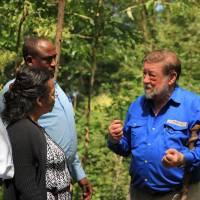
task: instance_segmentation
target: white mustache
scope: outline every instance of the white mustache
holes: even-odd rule
[[[146,84],[145,86],[144,84],[144,89],[152,89],[152,86],[150,84]]]

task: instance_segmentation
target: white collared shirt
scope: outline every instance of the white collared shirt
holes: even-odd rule
[[[10,143],[6,129],[1,119],[0,120],[0,178],[4,179],[8,179],[13,177],[14,175],[14,167],[12,157],[12,151]]]

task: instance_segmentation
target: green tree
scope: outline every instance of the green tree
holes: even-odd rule
[[[114,155],[107,147],[107,127],[111,120],[115,118],[125,119],[126,112],[130,103],[143,93],[142,80],[142,60],[145,54],[153,49],[167,48],[174,51],[180,56],[183,65],[182,74],[179,84],[200,94],[198,65],[200,61],[199,55],[200,17],[200,6],[197,0],[190,1],[182,0],[138,0],[134,1],[128,0],[93,0],[71,0],[66,3],[62,41],[61,58],[58,79],[64,89],[72,98],[75,109],[79,143],[78,147],[86,172],[94,187],[93,200],[120,200],[125,199],[128,192],[129,182],[128,167],[130,158],[124,158]],[[13,70],[17,53],[16,47],[20,20],[26,8],[29,12],[22,26],[19,47],[19,57],[24,36],[44,36],[52,40],[55,40],[57,13],[57,3],[53,0],[36,1],[32,0],[1,0],[0,5],[0,15],[1,19],[0,28],[0,80],[3,85],[10,77]],[[75,199],[79,199],[80,193],[79,188],[75,187],[74,194]]]

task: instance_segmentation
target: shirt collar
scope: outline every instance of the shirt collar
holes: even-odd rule
[[[179,86],[177,84],[169,100],[170,101],[171,100],[176,103],[179,104],[181,103],[181,99],[182,99],[180,94],[180,90],[181,90]]]

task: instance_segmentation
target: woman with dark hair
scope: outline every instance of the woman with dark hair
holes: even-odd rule
[[[48,136],[43,128],[38,125],[37,121],[41,115],[51,111],[53,107],[55,99],[54,92],[55,94],[54,82],[52,73],[47,68],[31,67],[25,67],[17,73],[15,81],[10,86],[9,91],[4,94],[5,108],[2,113],[2,118],[8,125],[7,129],[12,147],[14,167],[15,167],[15,174],[13,179],[5,181],[5,189],[4,200],[67,200],[71,199],[70,186],[71,178],[67,167],[65,155],[62,149]]]

